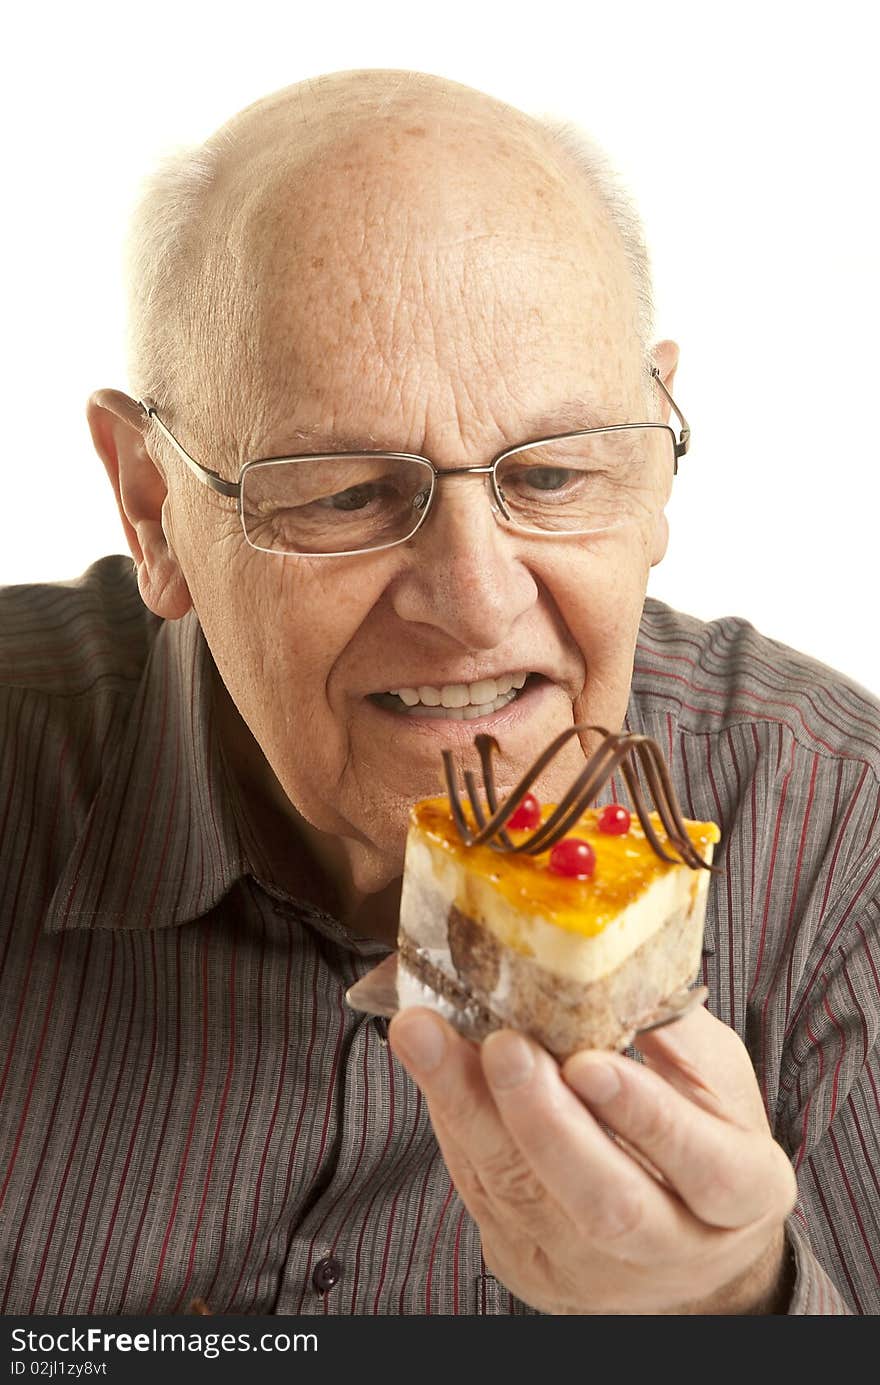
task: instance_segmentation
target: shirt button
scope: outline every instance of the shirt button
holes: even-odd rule
[[[312,1279],[313,1286],[318,1293],[322,1294],[333,1288],[340,1281],[342,1270],[342,1262],[334,1256],[328,1256],[318,1261],[313,1270]]]

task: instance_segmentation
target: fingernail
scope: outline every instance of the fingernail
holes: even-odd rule
[[[611,1100],[621,1091],[621,1084],[619,1075],[613,1066],[600,1060],[590,1060],[575,1064],[570,1071],[566,1073],[567,1080],[577,1093],[591,1103],[602,1104]]]
[[[440,1065],[446,1050],[446,1039],[440,1023],[427,1015],[408,1015],[404,1013],[398,1016],[390,1032],[392,1047],[407,1065],[420,1072],[430,1073]]]
[[[534,1056],[530,1046],[521,1036],[510,1032],[497,1032],[488,1036],[483,1042],[483,1059],[485,1072],[490,1085],[499,1090],[508,1090],[524,1084],[530,1077],[534,1068]]]

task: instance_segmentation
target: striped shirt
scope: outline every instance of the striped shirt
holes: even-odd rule
[[[478,1232],[449,1179],[418,1089],[392,1058],[382,1024],[346,1007],[344,991],[388,951],[262,877],[246,853],[213,723],[210,655],[195,616],[164,623],[142,606],[128,558],[103,558],[75,582],[6,588],[0,595],[0,1307],[5,1314],[178,1314],[199,1296],[217,1313],[346,1314],[512,1314],[533,1312],[486,1272]],[[880,707],[863,689],[731,618],[704,624],[648,599],[637,648],[627,726],[660,740],[686,815],[720,823],[722,873],[712,883],[702,966],[711,1010],[740,1035],[751,1053],[773,1131],[797,1169],[800,1197],[787,1229],[796,1267],[792,1314],[880,1312],[880,888]]]

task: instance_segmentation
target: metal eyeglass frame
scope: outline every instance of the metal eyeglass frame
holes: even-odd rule
[[[497,480],[497,468],[506,458],[541,444],[567,440],[592,434],[603,434],[641,428],[663,429],[671,435],[674,449],[673,475],[677,475],[679,458],[688,453],[691,430],[675,401],[660,377],[659,368],[654,366],[650,374],[666,398],[680,425],[679,438],[670,424],[657,422],[616,424],[534,439],[506,449],[495,457],[489,465],[440,470],[427,458],[420,455],[381,450],[288,455],[255,459],[243,465],[237,482],[229,481],[202,465],[186,451],[159,417],[154,404],[148,397],[138,400],[139,406],[156,425],[197,478],[216,493],[236,500],[243,532],[247,543],[258,551],[293,557],[348,557],[389,548],[409,541],[422,526],[431,510],[439,479],[455,476],[476,475],[490,476],[494,504],[507,522],[520,531],[548,537],[575,537],[609,531],[605,530],[552,530],[532,529],[520,523],[510,515]],[[431,472],[431,489],[415,525],[405,537],[364,549],[322,553],[303,553],[261,548],[250,539],[245,524],[242,503],[242,480],[248,470],[260,466],[301,461],[345,460],[366,456],[419,462]]]

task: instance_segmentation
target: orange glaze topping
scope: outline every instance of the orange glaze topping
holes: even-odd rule
[[[548,869],[550,850],[534,856],[497,851],[486,845],[466,847],[458,834],[446,796],[422,800],[412,808],[411,823],[433,844],[449,853],[471,876],[481,876],[515,908],[572,932],[595,937],[659,878],[673,871],[685,870],[693,878],[705,873],[663,861],[654,851],[635,815],[627,834],[614,836],[597,830],[601,808],[588,808],[566,833],[566,838],[575,837],[589,842],[597,855],[594,876],[585,880],[563,877]],[[709,859],[709,847],[721,839],[716,823],[685,820],[686,831],[700,854]],[[650,818],[663,848],[672,856],[676,855],[655,812]],[[508,829],[511,840],[518,845],[530,837],[533,832]],[[542,821],[549,817],[556,805],[542,804]],[[463,807],[469,822],[475,826],[469,805]]]

